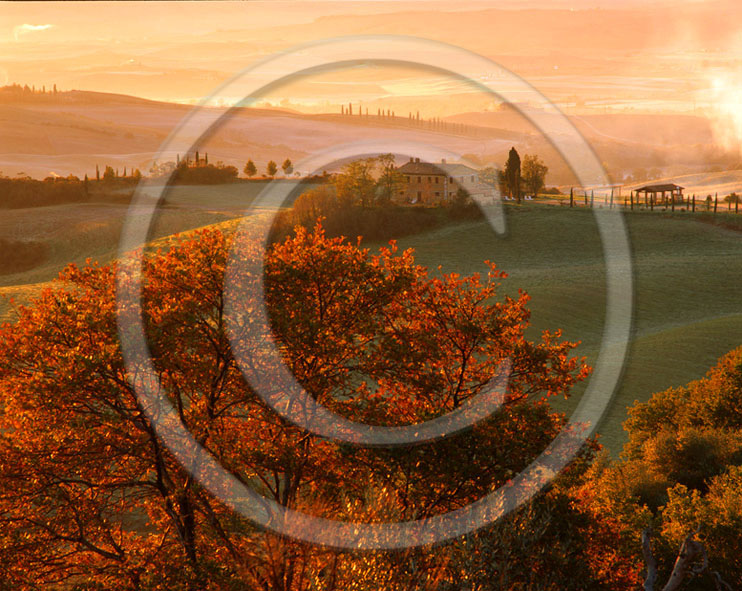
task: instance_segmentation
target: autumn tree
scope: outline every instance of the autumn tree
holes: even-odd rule
[[[260,242],[238,241],[214,229],[199,231],[144,260],[142,302],[148,345],[163,392],[192,436],[242,484],[282,506],[333,519],[362,522],[417,519],[460,508],[507,482],[539,455],[566,423],[545,401],[549,396],[563,396],[590,372],[582,360],[570,356],[575,344],[561,340],[559,332],[544,332],[540,341],[527,340],[528,296],[501,297],[498,288],[507,275],[489,263],[484,275],[430,274],[393,245],[374,254],[340,238],[330,240],[319,226],[312,231],[299,228],[295,236],[269,249],[259,273]],[[443,589],[443,581],[466,576],[472,558],[465,545],[497,553],[498,539],[514,540],[547,524],[553,514],[570,520],[571,497],[546,497],[497,529],[431,549],[361,553],[335,552],[273,535],[234,514],[183,469],[157,434],[145,402],[136,395],[123,362],[117,331],[116,265],[69,266],[14,323],[3,325],[0,335],[0,577],[9,588],[223,589],[306,591],[310,589],[378,589],[383,578],[390,588]],[[282,362],[312,398],[330,410],[356,421],[379,425],[412,424],[458,410],[500,376],[505,359],[511,369],[501,408],[475,427],[435,442],[391,448],[349,445],[315,435],[278,416],[256,393],[253,372],[271,372]],[[558,548],[540,556],[522,555],[508,576],[532,577],[523,570],[568,568],[584,559],[580,572],[596,585],[610,569],[610,553],[600,549],[606,525],[592,514],[587,537],[548,530]],[[225,306],[224,273],[230,251],[240,264],[235,277],[241,293],[232,311]],[[507,558],[499,554],[498,562],[476,564],[481,581],[503,575]],[[269,323],[251,322],[264,287]],[[250,364],[239,368],[234,353],[249,351]],[[270,334],[279,344],[277,357],[264,347]],[[236,352],[230,345],[229,331],[240,344]],[[125,272],[121,289],[128,290]]]
[[[110,166],[106,166],[103,175],[103,182],[109,184],[115,182],[117,175],[114,169]]]
[[[257,174],[257,169],[253,161],[249,159],[246,164],[243,170],[243,172],[249,179]]]
[[[335,175],[333,182],[339,202],[344,205],[357,204],[369,207],[374,201],[376,186],[373,174],[376,164],[376,158],[366,158],[352,161],[344,165],[339,173]]]
[[[693,589],[716,591],[719,578],[728,583],[742,581],[742,562],[737,551],[742,545],[742,498],[739,487],[742,467],[742,346],[724,356],[701,380],[654,394],[648,402],[635,404],[630,410],[625,427],[629,435],[620,462],[596,463],[588,485],[600,509],[614,516],[630,536],[636,559],[642,561],[642,530],[647,532],[645,536],[656,561],[657,589],[669,578],[684,542],[702,543],[709,565],[694,576]],[[698,554],[691,565],[699,568],[703,563],[702,554]],[[690,568],[684,578],[691,578]]]
[[[290,175],[293,171],[293,165],[290,159],[288,158],[283,162],[282,167],[281,167],[283,171],[285,176],[286,176]]]
[[[540,159],[537,155],[526,155],[523,160],[522,171],[523,182],[528,192],[534,197],[538,195],[544,187],[546,176],[548,172],[548,168]]]
[[[270,160],[267,165],[266,168],[267,173],[270,178],[274,177],[278,170],[277,165],[273,160]]]

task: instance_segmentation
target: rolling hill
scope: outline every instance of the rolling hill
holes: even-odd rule
[[[634,315],[632,340],[623,378],[599,431],[605,444],[616,452],[626,439],[621,425],[626,416],[626,407],[636,400],[647,400],[653,392],[700,378],[719,356],[739,345],[742,332],[742,305],[739,279],[742,275],[742,243],[739,232],[706,223],[683,213],[658,212],[632,212],[625,215],[633,256]],[[600,239],[594,219],[589,210],[534,204],[520,206],[506,205],[507,234],[497,237],[486,221],[458,223],[398,240],[400,248],[415,248],[417,261],[433,270],[455,271],[464,274],[485,270],[483,260],[493,260],[509,274],[502,287],[506,294],[522,288],[531,296],[532,323],[531,336],[536,338],[541,330],[562,328],[566,339],[582,342],[576,352],[594,362],[599,352],[605,308],[605,280]],[[46,242],[52,255],[44,264],[20,274],[0,276],[0,295],[16,297],[20,303],[28,301],[69,262],[83,263],[89,257],[104,263],[115,258],[126,205],[82,204],[12,211],[0,221],[0,237],[34,239]],[[153,241],[193,228],[216,223],[231,225],[257,194],[257,183],[210,187],[177,187],[158,216],[150,235]],[[577,388],[572,399],[553,403],[567,413],[579,399],[581,388]],[[6,299],[0,297],[0,319],[12,320],[14,314]]]
[[[282,109],[246,108],[233,110],[227,121],[195,147],[208,153],[212,162],[221,161],[242,168],[248,158],[255,160],[260,173],[270,159],[280,163],[288,156],[295,164],[307,155],[351,141],[387,140],[392,152],[396,142],[412,142],[441,147],[485,163],[502,164],[510,147],[515,145],[521,153],[538,153],[550,167],[548,184],[567,185],[576,182],[572,172],[541,131],[513,109],[465,113],[444,119],[448,127],[431,128],[409,121],[407,115],[390,118],[350,116],[337,114],[305,114]],[[95,175],[95,167],[137,168],[147,173],[161,144],[190,110],[190,106],[146,100],[122,95],[80,91],[61,92],[54,101],[0,99],[0,172],[10,177],[23,173],[40,179],[51,175]],[[666,176],[708,171],[712,164],[732,167],[735,158],[713,144],[713,134],[707,118],[684,115],[637,115],[617,114],[572,116],[572,120],[617,180],[639,168],[656,168]],[[160,155],[160,160],[176,160],[175,154]],[[449,124],[466,124],[466,129],[458,129]]]

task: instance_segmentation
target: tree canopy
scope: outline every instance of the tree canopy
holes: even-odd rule
[[[243,172],[249,179],[257,174],[257,169],[253,161],[250,158],[246,163]]]
[[[503,172],[504,188],[503,192],[507,193],[511,198],[515,198],[519,203],[521,198],[521,159],[516,149],[512,147],[508,155]]]
[[[742,396],[742,346],[723,356],[704,378],[683,386],[656,393],[648,402],[634,404],[625,425],[629,438],[619,462],[599,462],[593,467],[588,486],[599,510],[614,516],[639,560],[641,549],[639,534],[651,527],[660,580],[667,580],[676,560],[679,548],[687,536],[696,532],[708,555],[708,567],[693,580],[693,589],[714,591],[718,590],[716,573],[726,584],[742,582],[742,564],[738,550],[742,545]]]
[[[288,176],[289,175],[293,172],[293,165],[290,159],[286,158],[282,165],[282,169],[284,173],[284,175]]]
[[[523,160],[522,169],[523,182],[529,194],[535,197],[541,192],[545,185],[546,174],[548,173],[548,168],[540,159],[537,155],[526,155]]]
[[[502,408],[474,428],[444,439],[412,447],[365,448],[322,439],[278,417],[243,379],[229,345],[223,290],[225,266],[231,246],[245,264],[241,280],[250,288],[259,277],[250,270],[258,255],[259,244],[232,244],[231,237],[213,229],[202,230],[145,260],[143,311],[151,355],[164,389],[186,428],[238,480],[283,506],[334,519],[365,522],[416,519],[460,508],[507,482],[534,459],[564,426],[564,418],[550,409],[546,397],[565,394],[590,371],[583,361],[570,355],[575,345],[547,331],[538,342],[526,339],[528,296],[500,297],[497,289],[506,275],[490,263],[484,276],[432,275],[393,245],[374,254],[339,238],[330,240],[319,226],[273,246],[265,256],[264,285],[272,333],[279,342],[282,360],[303,387],[322,405],[353,420],[380,425],[409,424],[450,413],[486,387],[506,357],[513,368]],[[116,334],[115,267],[90,264],[82,268],[71,265],[14,324],[4,324],[0,333],[0,584],[15,589],[262,589],[267,590],[376,589],[385,578],[389,588],[445,589],[444,582],[467,576],[481,589],[487,580],[532,580],[561,568],[579,568],[588,588],[612,589],[605,557],[595,548],[611,537],[597,516],[574,511],[567,489],[555,489],[507,522],[433,549],[361,553],[336,552],[274,536],[234,514],[189,476],[158,437],[127,377]],[[550,530],[554,552],[508,559],[497,540],[522,541],[524,523]],[[591,536],[560,533],[560,521],[579,514]],[[262,353],[263,333],[243,336],[257,363],[272,363]],[[256,304],[247,288],[239,309],[247,315]]]

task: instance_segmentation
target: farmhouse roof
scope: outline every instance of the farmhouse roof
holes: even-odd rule
[[[398,171],[404,174],[442,175],[447,174],[434,164],[417,160],[405,163],[404,165],[398,168]]]
[[[478,174],[478,171],[470,167],[463,164],[455,163],[450,164],[444,163],[440,163],[442,164],[435,165],[444,171],[450,176],[464,176],[469,175]]]
[[[653,193],[673,191],[679,189],[684,189],[684,187],[671,183],[663,184],[648,185],[634,190],[637,192],[644,192]]]
[[[446,163],[445,160],[440,163],[421,162],[419,158],[415,158],[406,163],[398,168],[398,171],[404,174],[438,175],[459,176],[478,174],[476,170],[463,164],[455,163]]]

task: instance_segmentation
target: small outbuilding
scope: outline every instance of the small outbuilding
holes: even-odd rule
[[[640,193],[644,193],[644,199],[646,205],[651,201],[654,204],[683,203],[684,199],[683,194],[684,187],[671,183],[662,184],[648,185],[634,190],[638,198]],[[656,197],[661,194],[661,201]]]

